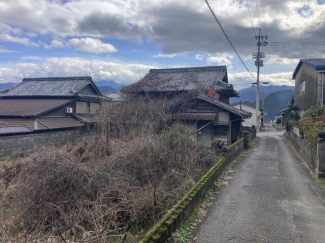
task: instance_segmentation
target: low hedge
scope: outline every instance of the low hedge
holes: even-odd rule
[[[227,146],[227,151],[231,151],[233,149],[239,144],[244,141],[244,138],[242,138],[238,140],[234,143],[228,147]]]
[[[161,235],[165,233],[168,229],[174,222],[183,210],[188,206],[191,201],[202,188],[226,160],[223,156],[214,166],[209,169],[206,173],[183,198],[174,205],[163,217],[145,236],[139,243],[153,243],[160,239]],[[241,139],[235,143],[228,148],[230,150],[235,146],[243,140]]]

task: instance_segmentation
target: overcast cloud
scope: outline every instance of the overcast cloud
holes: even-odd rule
[[[76,1],[46,0],[0,0],[0,53],[20,52],[22,56],[38,56],[38,50],[45,49],[53,51],[49,54],[43,54],[42,59],[23,59],[8,63],[2,58],[0,64],[0,82],[19,79],[27,75],[81,75],[87,70],[87,74],[102,79],[110,79],[126,83],[134,82],[152,66],[157,66],[157,58],[170,66],[217,65],[228,65],[230,80],[236,85],[248,84],[250,75],[241,68],[231,66],[238,61],[234,53],[208,9],[204,1],[192,0],[183,1],[169,0],[80,0]],[[263,1],[243,0],[210,0],[211,5],[230,38],[243,58],[248,61],[256,48],[254,41],[254,35],[260,25],[269,37],[269,46],[263,49],[267,56],[266,64],[273,66],[273,71],[265,67],[264,78],[278,84],[290,82],[290,74],[300,58],[313,57],[322,57],[324,52],[325,14],[325,5],[316,0],[301,0],[293,1],[283,0]],[[156,44],[161,49],[155,53],[148,47],[147,56],[155,59],[144,59],[144,55],[125,58],[123,52],[125,46],[144,47]],[[91,56],[90,60],[83,56],[83,52],[93,54],[116,53],[112,62],[102,61],[102,56],[96,60],[96,56]],[[27,50],[25,54],[20,48],[14,49],[9,43],[24,46]],[[72,49],[64,55],[56,56],[61,48]],[[82,69],[72,65],[67,60],[81,64]],[[184,58],[176,63],[171,60],[181,57]],[[185,58],[192,54],[192,62]],[[247,2],[252,19],[249,18]],[[251,64],[251,71],[256,70]],[[97,68],[94,64],[100,64]]]

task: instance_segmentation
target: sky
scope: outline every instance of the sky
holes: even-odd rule
[[[127,85],[137,81],[152,68],[163,68],[223,65],[227,65],[229,82],[237,89],[250,87],[253,80],[236,55],[214,19],[204,0],[0,0],[0,83],[18,82],[27,77],[72,76],[90,75],[95,80],[112,80],[123,85]],[[268,35],[269,46],[261,47],[266,56],[261,72],[261,81],[276,85],[293,85],[292,74],[300,58],[324,58],[325,42],[325,0],[297,0],[293,1],[283,0],[210,0],[211,6],[236,49],[252,74],[256,76],[256,69],[252,55],[257,49],[255,37],[260,27],[263,35]]]

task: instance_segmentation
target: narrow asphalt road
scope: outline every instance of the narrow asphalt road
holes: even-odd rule
[[[321,191],[317,188],[316,184],[305,167],[283,138],[283,132],[276,131],[272,126],[267,126],[264,131],[258,134],[258,140],[256,146],[252,151],[242,154],[234,166],[234,172],[228,174],[231,178],[228,184],[217,193],[212,205],[208,210],[207,214],[194,233],[200,243],[233,242],[325,242],[325,201]]]

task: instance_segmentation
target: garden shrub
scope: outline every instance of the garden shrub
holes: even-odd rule
[[[305,112],[305,113],[302,118],[299,122],[299,126],[303,133],[308,145],[314,149],[317,145],[318,138],[318,134],[322,132],[325,132],[325,106],[315,106],[310,108]]]
[[[300,120],[301,116],[300,118],[300,108],[297,106],[289,106],[289,107],[286,111],[285,115],[287,120],[290,125],[297,125],[299,120]]]

